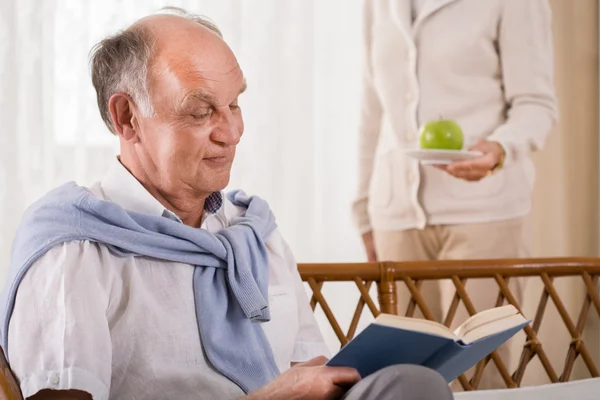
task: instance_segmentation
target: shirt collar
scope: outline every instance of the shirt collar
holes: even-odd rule
[[[109,170],[101,182],[101,187],[103,192],[107,199],[130,211],[146,214],[165,217],[181,221],[174,213],[167,209],[145,189],[143,185],[125,168],[116,157],[111,164]],[[214,192],[206,199],[204,209],[208,214],[215,214],[219,212],[223,205],[223,196],[221,192]]]
[[[215,214],[219,212],[223,205],[223,194],[220,192],[214,192],[207,197],[205,201],[204,210],[211,214]]]

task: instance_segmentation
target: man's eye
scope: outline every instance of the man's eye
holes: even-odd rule
[[[190,115],[195,119],[199,120],[203,120],[211,116],[212,114],[212,110],[208,110],[208,111],[200,113],[194,113]]]

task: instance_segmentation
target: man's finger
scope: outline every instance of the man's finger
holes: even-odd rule
[[[300,364],[297,365],[305,367],[316,366],[320,366],[325,364],[328,360],[328,358],[323,356],[319,356]]]
[[[343,387],[336,385],[334,385],[331,391],[328,395],[327,399],[341,399],[347,392],[351,387]]]
[[[335,384],[342,387],[348,387],[353,385],[361,380],[361,376],[356,369],[348,367],[327,367],[326,370],[329,375],[329,379]]]

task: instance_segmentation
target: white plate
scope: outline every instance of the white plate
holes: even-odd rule
[[[403,152],[408,156],[420,160],[423,165],[446,165],[456,161],[468,160],[482,156],[484,154],[478,151],[456,150],[447,150],[425,149],[410,149]]]

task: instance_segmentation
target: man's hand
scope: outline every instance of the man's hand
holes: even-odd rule
[[[476,144],[468,149],[483,152],[482,156],[471,160],[459,161],[443,166],[436,167],[447,172],[457,178],[469,181],[478,181],[491,174],[492,170],[500,163],[504,155],[504,151],[500,143],[483,140],[481,140]]]
[[[355,369],[344,367],[326,367],[327,358],[321,356],[300,364],[295,365],[270,383],[257,391],[247,396],[242,400],[333,400],[340,399],[361,377]]]
[[[372,231],[362,234],[362,238],[367,256],[367,260],[370,262],[376,262],[377,260],[377,255],[375,249],[374,240]]]

